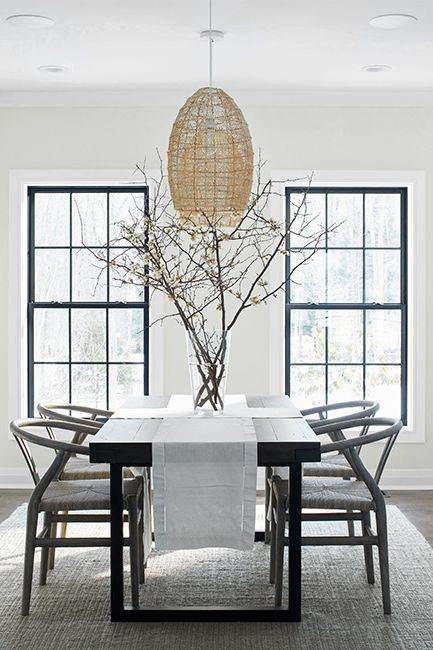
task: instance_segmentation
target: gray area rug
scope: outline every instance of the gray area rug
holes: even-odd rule
[[[303,550],[303,623],[137,623],[112,624],[109,620],[109,549],[62,549],[57,551],[56,566],[45,587],[38,586],[39,551],[37,555],[30,617],[22,619],[20,609],[25,522],[25,506],[21,506],[0,527],[0,650],[140,650],[185,649],[325,650],[395,650],[433,650],[433,549],[395,506],[388,507],[391,547],[392,617],[383,617],[376,555],[377,585],[368,585],[365,577],[362,548],[308,547]],[[197,551],[153,553],[149,559],[145,585],[141,589],[141,604],[229,604],[272,605],[273,590],[268,581],[269,549],[259,542],[253,552],[212,549]],[[85,528],[92,534],[104,534],[104,525],[80,525],[70,529],[83,535]],[[306,530],[315,531],[337,530],[338,524],[309,524]]]

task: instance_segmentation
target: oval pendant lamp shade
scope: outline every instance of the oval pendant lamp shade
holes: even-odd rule
[[[220,89],[212,87],[198,89],[182,106],[173,125],[169,141],[168,158],[168,176],[171,195],[175,209],[180,213],[181,220],[184,224],[201,225],[217,224],[221,226],[236,226],[249,203],[253,177],[253,150],[248,126],[241,111],[232,98]]]

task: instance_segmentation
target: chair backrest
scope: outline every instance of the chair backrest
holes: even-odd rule
[[[381,406],[377,401],[367,400],[352,400],[350,401],[340,402],[317,406],[302,410],[301,413],[307,420],[310,426],[314,429],[321,426],[326,423],[332,424],[357,419],[374,417]],[[338,415],[338,411],[348,411],[350,408],[351,412]]]
[[[10,429],[16,440],[23,455],[30,472],[33,481],[40,494],[45,490],[48,484],[60,474],[70,456],[77,453],[89,455],[89,451],[88,447],[71,442],[64,441],[51,438],[47,431],[48,427],[48,421],[44,419],[31,418],[33,419],[17,420],[10,423]],[[56,452],[56,456],[51,464],[42,477],[39,474],[35,460],[31,450],[31,445],[35,445],[52,449]],[[49,420],[50,426],[67,431],[75,435],[77,425],[59,420]],[[35,428],[44,429],[46,435],[42,435],[34,431]],[[94,433],[94,429],[89,428],[82,433]]]
[[[19,436],[14,435],[16,441],[24,458],[31,475],[34,484],[37,485],[40,480],[40,476],[32,453],[28,442]],[[51,437],[49,432],[47,431],[48,435]]]
[[[80,426],[80,429],[76,429],[76,434],[72,441],[79,443],[83,442],[85,437],[81,430],[81,425],[89,426],[93,427],[93,434],[101,428],[103,424],[114,412],[83,405],[60,403],[50,403],[48,404],[38,404],[37,408],[41,417],[53,420],[60,420]],[[47,429],[51,438],[55,439],[55,434],[50,426]]]
[[[364,424],[364,419],[357,419],[336,424],[325,424],[316,431],[320,434],[328,433],[334,441],[321,446],[321,453],[327,453],[333,451],[343,452],[357,477],[365,482],[373,496],[377,495],[378,486],[393,446],[404,424],[399,420],[391,418],[376,417],[369,420],[369,426],[374,428],[374,431],[363,435],[359,435],[359,427]],[[384,440],[385,444],[379,458],[373,477],[363,463],[357,451],[358,447]],[[351,429],[355,433],[355,437],[346,438]]]

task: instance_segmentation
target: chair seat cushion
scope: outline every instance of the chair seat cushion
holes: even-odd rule
[[[81,480],[104,479],[110,479],[110,468],[109,464],[99,463],[90,463],[87,457],[83,457],[75,456],[70,458],[60,476],[60,480]],[[124,468],[124,478],[132,478],[133,475],[129,468]]]
[[[65,510],[108,510],[110,507],[110,481],[106,479],[98,479],[96,480],[72,480],[74,481],[61,480],[52,482],[45,491],[40,502],[40,510],[43,511],[55,512]],[[124,502],[125,508],[127,498],[134,495],[139,496],[142,488],[142,480],[138,477],[133,479],[128,479],[124,481]]]
[[[354,472],[343,454],[334,454],[330,455],[323,455],[321,462],[307,463],[303,464],[303,470],[304,476],[332,477],[351,478],[355,476]]]
[[[375,505],[371,495],[367,487],[362,481],[354,480],[346,481],[339,479],[325,478],[307,478],[303,480],[302,487],[302,508],[340,510],[354,510],[367,511],[375,509]]]

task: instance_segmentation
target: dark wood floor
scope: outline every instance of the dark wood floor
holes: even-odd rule
[[[391,491],[388,503],[397,505],[400,509],[425,537],[433,547],[433,491]],[[27,500],[30,493],[28,490],[0,490],[0,522],[8,517],[11,512]]]
[[[433,491],[391,491],[388,503],[396,505],[424,536],[433,548]]]

